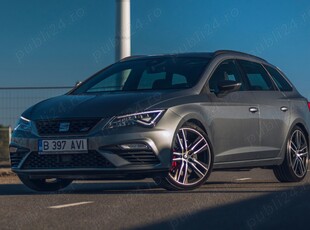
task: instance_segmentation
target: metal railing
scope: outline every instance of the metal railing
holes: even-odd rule
[[[62,86],[64,87],[0,87],[0,125],[7,126],[14,126],[21,113],[31,106],[39,102],[49,98],[64,94],[74,87]]]
[[[0,161],[5,161],[9,160],[9,149],[8,145],[10,141],[11,137],[11,133],[12,131],[11,127],[1,127],[0,130]]]
[[[46,99],[67,93],[72,87],[63,86],[65,87],[0,87],[0,160],[8,160],[9,156],[9,151],[8,146],[10,139],[11,135],[11,131],[20,115],[28,108],[37,103]]]

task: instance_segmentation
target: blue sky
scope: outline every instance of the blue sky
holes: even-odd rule
[[[281,68],[295,84],[303,95],[310,98],[309,86],[310,46],[310,2],[306,0],[276,0],[270,1],[260,0],[208,0],[131,0],[132,6],[132,54],[152,54],[176,52],[205,51],[212,51],[220,49],[232,49],[255,54],[266,59]],[[77,80],[82,80],[114,61],[114,48],[113,50],[115,0],[63,0],[53,1],[31,0],[1,0],[0,17],[1,34],[0,39],[1,48],[0,59],[0,86],[72,86]]]

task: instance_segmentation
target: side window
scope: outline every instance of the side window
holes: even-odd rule
[[[269,66],[264,65],[265,67],[272,77],[274,81],[278,87],[281,91],[292,91],[293,89],[292,87],[282,75],[275,69]]]
[[[211,77],[209,81],[209,86],[210,92],[218,93],[220,91],[218,87],[219,83],[223,81],[228,81],[226,80],[234,81],[238,83],[243,83],[242,80],[242,79],[238,70],[233,60],[226,60],[219,65]],[[243,90],[243,84],[242,85],[240,89],[241,90]]]
[[[246,76],[250,89],[250,90],[255,91],[270,91],[275,90],[271,80],[268,74],[263,67],[263,66],[257,63],[241,60],[239,62]]]

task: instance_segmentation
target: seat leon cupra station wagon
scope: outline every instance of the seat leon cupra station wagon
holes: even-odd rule
[[[13,132],[10,147],[12,169],[26,186],[36,191],[54,191],[67,187],[73,180],[90,179],[135,179],[152,178],[162,187],[171,190],[187,190],[194,189],[204,184],[213,170],[253,168],[259,167],[273,170],[276,178],[281,182],[299,182],[307,175],[308,163],[310,115],[310,104],[296,89],[280,70],[263,59],[251,55],[233,51],[218,51],[211,53],[192,53],[182,54],[132,57],[124,59],[102,70],[80,84],[66,94],[43,101],[31,107],[22,114]]]

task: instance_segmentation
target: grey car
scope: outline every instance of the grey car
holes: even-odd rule
[[[247,169],[258,167],[272,169],[279,182],[299,182],[307,175],[308,163],[310,112],[309,102],[296,89],[280,70],[263,59],[247,54],[234,51],[218,51],[210,53],[193,53],[169,55],[141,56],[126,58],[102,70],[80,84],[65,95],[49,99],[32,106],[22,114],[15,128],[10,145],[10,152],[12,169],[26,186],[36,191],[56,191],[69,185],[75,179],[134,179],[153,178],[162,187],[171,190],[188,190],[197,188],[206,182],[212,170]]]

